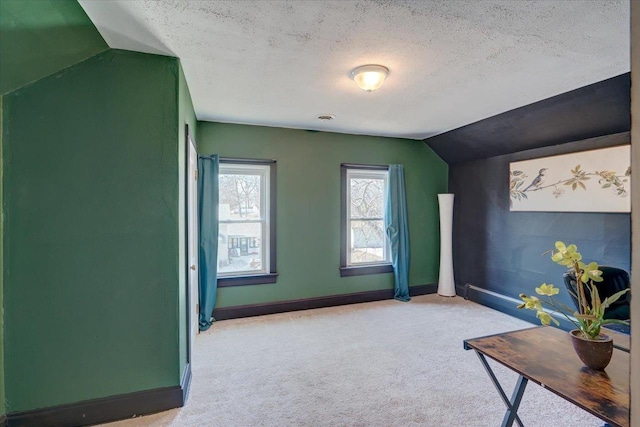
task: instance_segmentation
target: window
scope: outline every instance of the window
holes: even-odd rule
[[[275,193],[273,186],[275,179],[275,161],[228,159],[221,159],[219,173],[219,227],[218,250],[218,286],[229,286],[268,283],[275,283],[276,276],[275,267]]]
[[[342,174],[341,269],[341,276],[345,276],[391,272],[389,240],[384,225],[384,217],[388,167],[379,166],[342,165]]]

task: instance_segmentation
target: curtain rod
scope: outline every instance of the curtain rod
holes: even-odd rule
[[[341,167],[344,167],[354,169],[360,169],[381,170],[388,170],[390,166],[386,165],[375,165],[359,164],[345,163],[341,163]]]
[[[271,164],[276,163],[276,159],[254,159],[244,158],[222,157],[219,156],[219,163],[228,163],[251,164]],[[203,155],[199,154],[198,156],[199,158],[208,159],[212,158],[216,155]]]
[[[220,157],[219,160],[222,163],[234,163],[257,164],[267,164],[276,163],[276,159],[256,159],[240,158],[224,157]]]

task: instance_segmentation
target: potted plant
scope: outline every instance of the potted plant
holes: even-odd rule
[[[577,328],[570,332],[574,348],[576,352],[585,365],[595,370],[603,370],[610,361],[613,350],[612,338],[600,332],[603,325],[616,323],[629,324],[621,320],[604,318],[606,309],[625,294],[629,289],[622,290],[601,301],[597,288],[593,282],[603,282],[602,274],[596,262],[585,263],[575,244],[566,245],[559,240],[555,244],[555,250],[550,250],[552,260],[560,265],[566,266],[569,271],[575,274],[576,282],[575,293],[569,290],[577,301],[579,309],[575,310],[568,307],[553,297],[561,291],[553,285],[544,283],[539,287],[535,288],[536,293],[542,297],[519,294],[523,302],[517,307],[537,311],[536,316],[543,325],[548,325],[552,322],[558,326],[560,322],[552,316],[557,313],[562,315]],[[556,313],[550,313],[543,310],[544,304],[554,309]]]

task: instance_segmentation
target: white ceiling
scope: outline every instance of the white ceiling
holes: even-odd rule
[[[239,123],[421,139],[629,71],[629,1],[477,1],[392,1],[388,0],[326,1],[226,1],[158,0],[112,1],[78,0],[111,48],[118,48],[180,57],[199,120]],[[362,92],[349,77],[349,71],[362,64],[385,64],[391,71],[384,85],[374,93]],[[337,117],[328,123],[317,120],[320,114],[333,114]]]

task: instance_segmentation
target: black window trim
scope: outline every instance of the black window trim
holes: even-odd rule
[[[351,266],[347,266],[347,250],[346,245],[347,239],[346,232],[347,220],[346,216],[347,210],[346,202],[347,188],[347,169],[377,170],[389,170],[389,165],[370,165],[364,164],[342,163],[341,165],[340,212],[340,276],[344,277],[375,274],[389,273],[394,271],[391,263],[382,263],[373,265]]]
[[[270,235],[269,256],[269,272],[265,273],[218,277],[217,282],[218,288],[240,286],[266,284],[276,283],[278,274],[276,271],[277,264],[276,259],[276,194],[277,189],[276,180],[277,161],[273,159],[254,159],[242,158],[220,157],[218,163],[227,164],[239,164],[270,165],[269,172],[269,180],[270,184],[269,193],[269,231]]]

